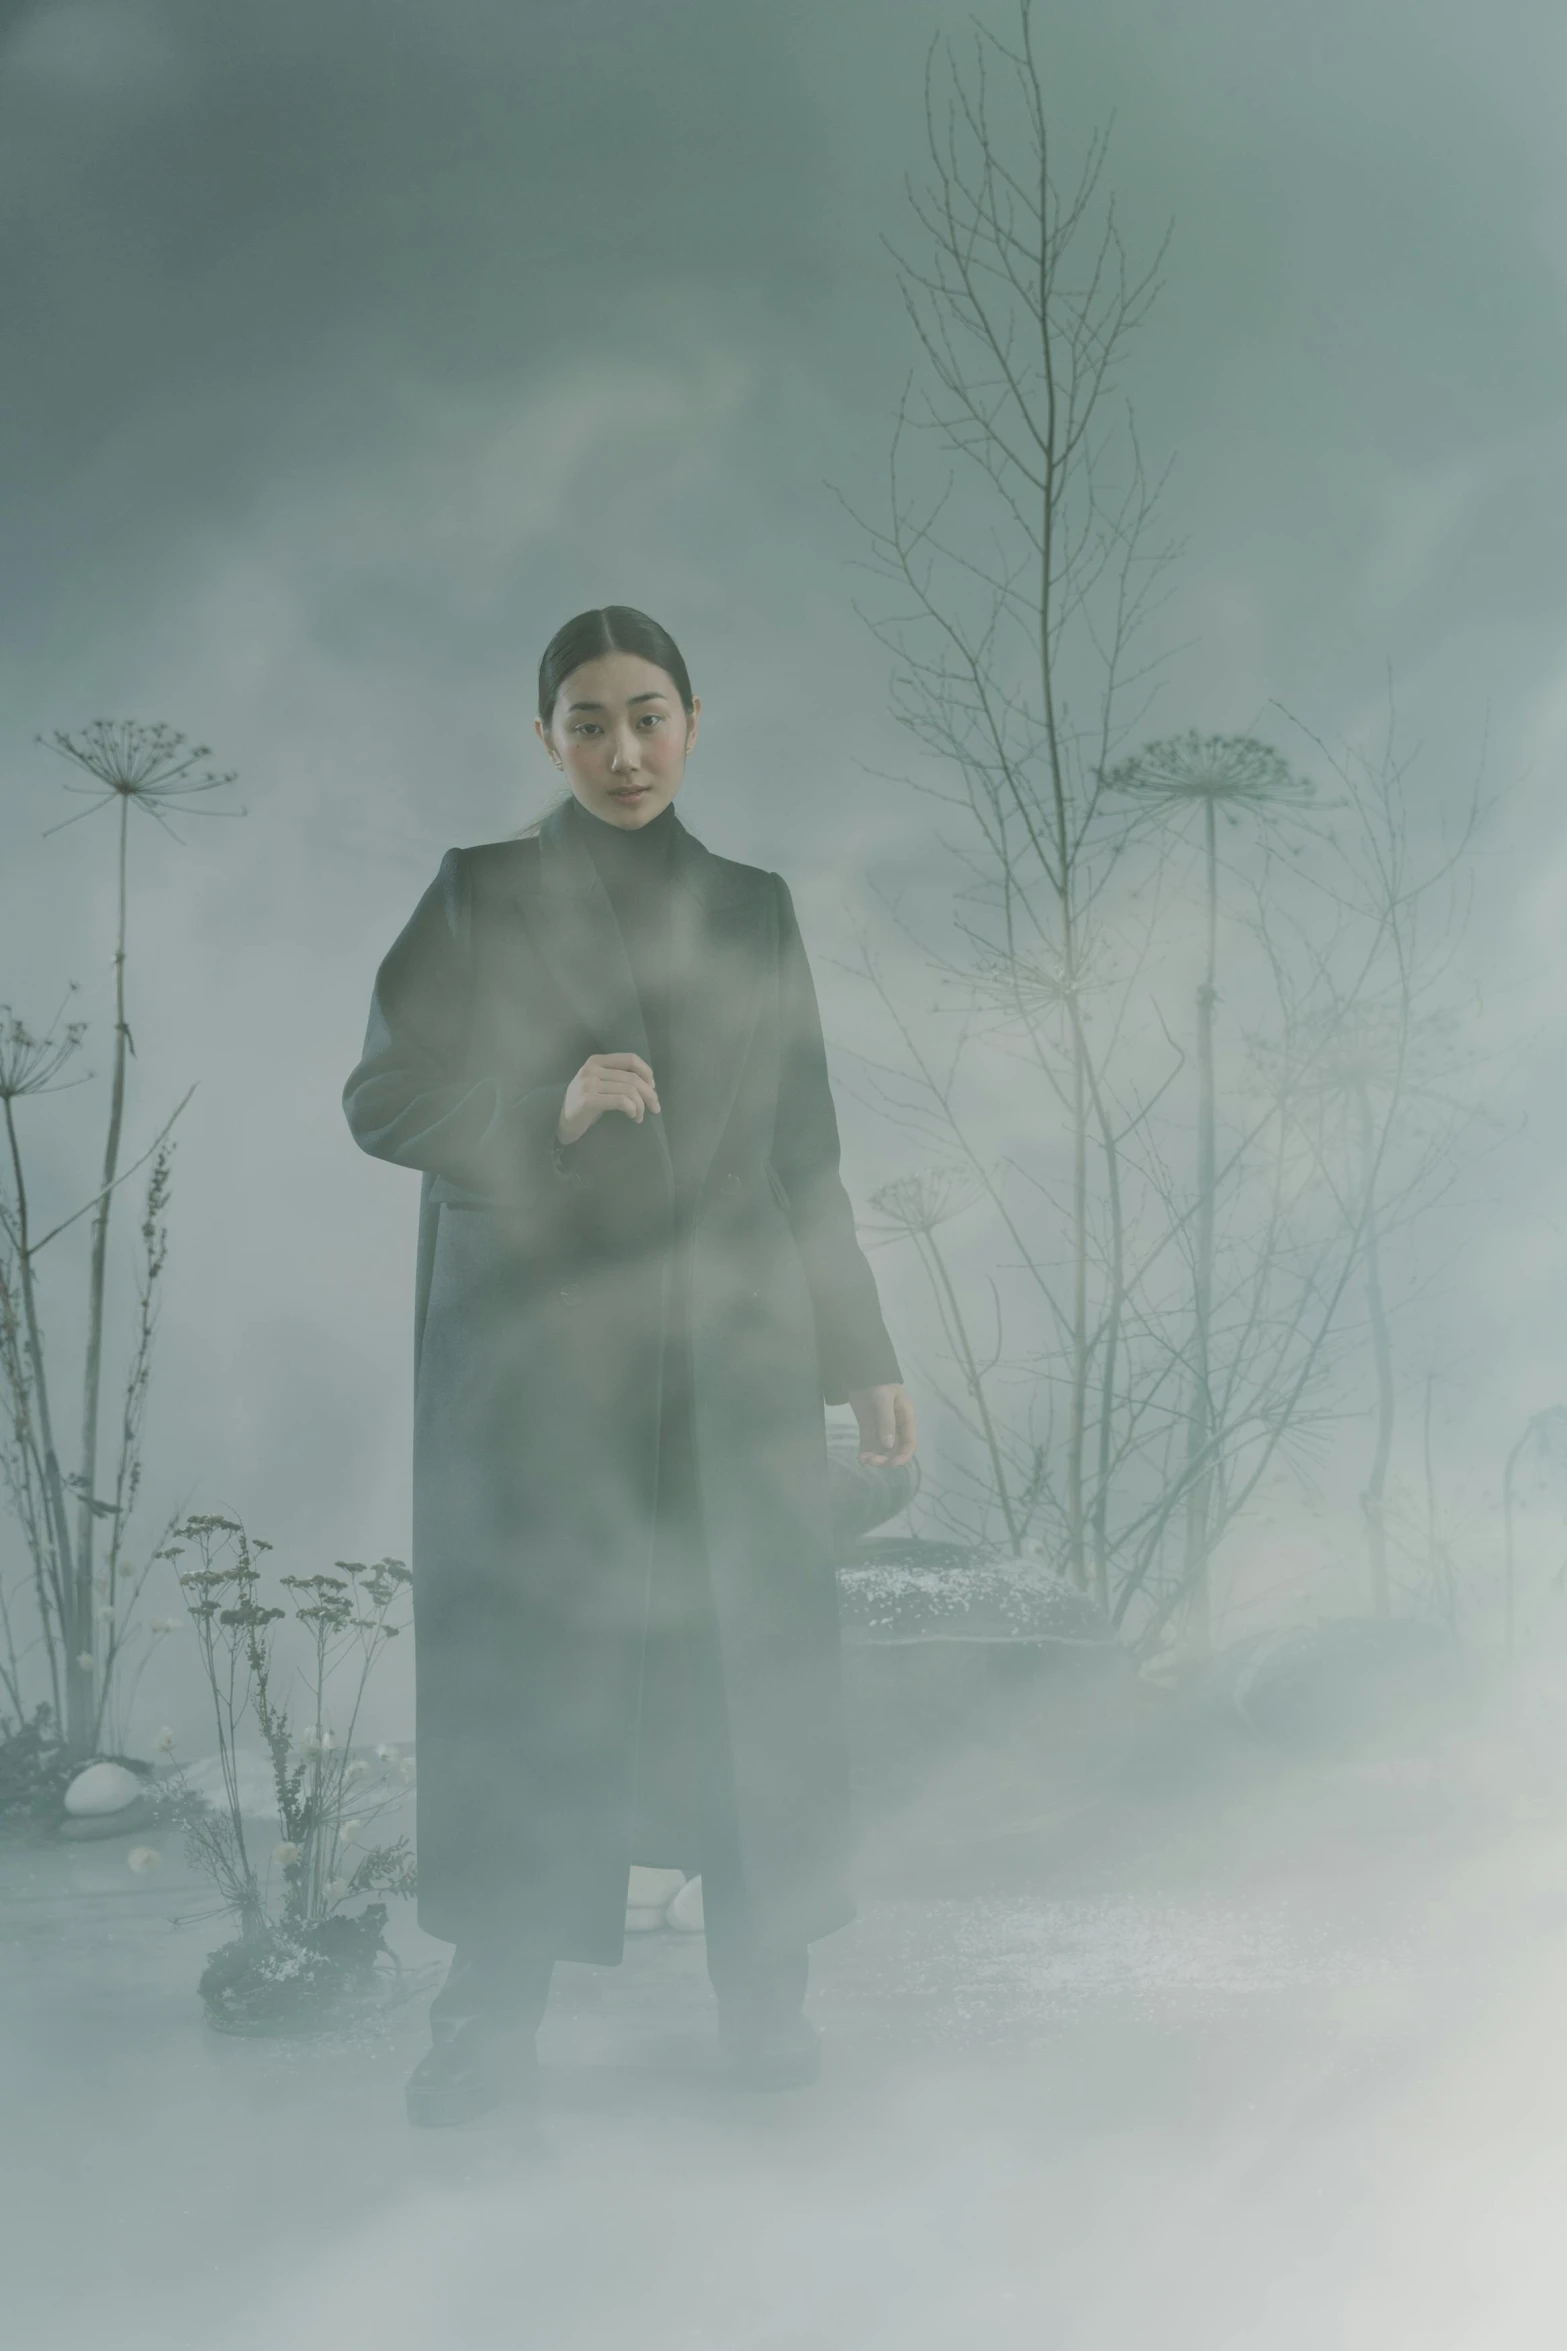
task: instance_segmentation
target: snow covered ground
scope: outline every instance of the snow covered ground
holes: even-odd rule
[[[728,2088],[718,2069],[699,1937],[636,1936],[619,1971],[562,1968],[543,2036],[540,2104],[448,2133],[412,2133],[402,2120],[402,2080],[425,2038],[421,1997],[360,2038],[326,2044],[231,2041],[203,2027],[193,1991],[204,1953],[223,1937],[168,1838],[156,1871],[132,1873],[122,1841],[1,1852],[0,2338],[27,2351],[873,2351],[1013,2350],[1460,2351],[1562,2343],[1567,2323],[1558,2252],[1567,2134],[1567,1835],[1549,1824],[1495,1823],[1358,1846],[1302,1866],[1086,1871],[1050,1891],[884,1898],[815,1954],[812,2008],[827,2037],[821,2088],[772,2098]],[[392,1935],[416,1982],[443,1959],[403,1910]]]

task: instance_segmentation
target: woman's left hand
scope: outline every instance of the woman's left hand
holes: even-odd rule
[[[860,1437],[859,1461],[869,1466],[900,1467],[912,1459],[918,1442],[913,1404],[902,1385],[888,1384],[854,1391],[848,1398],[857,1418]]]

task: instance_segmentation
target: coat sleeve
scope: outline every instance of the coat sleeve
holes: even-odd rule
[[[503,1196],[570,1183],[555,1153],[556,1127],[566,1087],[556,1083],[519,1091],[498,1075],[471,1068],[466,1061],[473,987],[471,909],[462,853],[454,848],[382,963],[376,977],[363,1056],[346,1083],[342,1100],[350,1129],[362,1150],[396,1164],[431,1172],[477,1192]]]
[[[780,1080],[771,1160],[784,1187],[813,1302],[824,1395],[828,1403],[842,1403],[858,1388],[901,1382],[902,1375],[883,1320],[874,1277],[856,1236],[853,1212],[840,1176],[840,1142],[815,989],[788,886],[774,875],[778,895],[781,1031]]]

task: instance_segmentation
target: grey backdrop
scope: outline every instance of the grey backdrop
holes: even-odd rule
[[[0,35],[6,413],[0,997],[41,1018],[73,977],[102,1033],[110,907],[108,817],[43,837],[70,804],[34,734],[104,713],[169,718],[240,770],[244,822],[190,821],[181,846],[139,827],[134,885],[135,1134],[196,1079],[182,1134],[150,1492],[236,1507],[301,1564],[404,1547],[413,1186],[353,1152],[336,1107],[376,960],[449,844],[503,833],[543,804],[547,778],[529,731],[532,668],[552,626],[590,600],[645,603],[681,637],[708,708],[681,814],[718,849],[785,869],[796,886],[840,1040],[863,1015],[828,963],[868,879],[930,871],[928,812],[865,769],[897,765],[883,658],[854,615],[856,534],[825,484],[874,499],[909,345],[880,238],[904,233],[901,177],[919,162],[923,51],[962,12],[920,0],[676,0],[654,11],[622,0],[280,0],[246,12],[205,0],[11,0]],[[1489,715],[1492,771],[1520,782],[1506,837],[1481,878],[1489,988],[1532,1053],[1503,1106],[1519,1130],[1442,1245],[1455,1262],[1443,1307],[1479,1504],[1494,1443],[1561,1383],[1562,816],[1567,167],[1559,129],[1567,28],[1548,0],[1055,0],[1040,22],[1064,135],[1115,113],[1111,171],[1134,243],[1176,223],[1165,298],[1143,339],[1133,382],[1149,450],[1178,459],[1166,511],[1187,546],[1161,721],[1245,727],[1279,697],[1330,736],[1365,721],[1393,669],[1436,796],[1461,790]],[[850,1180],[862,1197],[896,1145],[850,1107]],[[62,1180],[81,1098],[39,1106],[36,1127]],[[170,1665],[149,1707],[184,1705]]]

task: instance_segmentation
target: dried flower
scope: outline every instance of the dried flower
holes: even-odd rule
[[[161,1727],[153,1743],[155,1752],[162,1753],[171,1753],[175,1745],[175,1735],[171,1727],[166,1725]]]
[[[30,1031],[8,1006],[0,1007],[0,1100],[11,1101],[53,1090],[60,1073],[78,1049],[86,1032],[84,1023],[72,1023],[39,1036]]]
[[[928,1234],[935,1226],[960,1213],[980,1196],[983,1184],[971,1169],[947,1166],[895,1179],[874,1192],[871,1203],[885,1233]]]
[[[222,790],[235,781],[232,773],[214,771],[208,764],[212,755],[205,745],[189,745],[183,736],[165,725],[99,719],[74,736],[59,730],[43,742],[78,769],[87,780],[66,785],[66,789],[86,795],[93,807],[129,803],[165,825],[171,806],[194,814],[194,803],[206,793]],[[202,813],[242,814],[238,809]]]
[[[264,1584],[256,1563],[264,1549],[231,1520],[190,1519],[176,1530],[179,1543],[198,1554],[180,1573],[189,1619],[216,1708],[229,1821],[218,1814],[217,1834],[196,1857],[214,1878],[227,1907],[245,1916],[252,1914],[302,1952],[314,1927],[342,1914],[340,1904],[356,1892],[413,1891],[413,1863],[406,1839],[386,1848],[375,1845],[369,1823],[383,1796],[368,1744],[359,1748],[322,1718],[338,1696],[315,1684],[315,1704],[293,1721],[272,1683],[275,1662],[268,1632],[280,1612],[263,1606]],[[254,1847],[247,1857],[240,1836],[240,1795],[235,1732],[246,1711],[253,1711],[265,1739],[279,1818],[264,1869]],[[341,1605],[341,1577],[279,1578],[293,1602],[286,1614],[311,1628],[322,1680],[330,1677],[354,1608]],[[338,1813],[349,1813],[355,1795],[371,1812],[339,1822]],[[364,1687],[361,1671],[348,1713],[355,1714]],[[380,1647],[367,1643],[365,1671]]]
[[[144,1874],[158,1866],[160,1856],[156,1850],[147,1846],[139,1846],[131,1849],[127,1856],[127,1865],[130,1870],[138,1874]]]
[[[181,1620],[171,1617],[158,1617],[149,1620],[149,1628],[154,1634],[169,1634],[181,1629]]]
[[[1138,794],[1152,801],[1196,803],[1228,809],[1239,807],[1264,808],[1280,803],[1302,804],[1314,796],[1311,781],[1296,774],[1272,747],[1248,736],[1208,736],[1194,730],[1156,742],[1107,771],[1104,781],[1111,790]]]
[[[93,1652],[88,1649],[77,1653],[75,1660],[76,1665],[85,1672],[91,1672],[95,1662]]]

